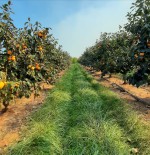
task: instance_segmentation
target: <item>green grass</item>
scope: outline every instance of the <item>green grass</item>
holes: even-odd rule
[[[31,116],[28,126],[24,129],[21,142],[9,148],[8,153],[10,155],[129,155],[132,148],[138,148],[139,150],[138,155],[150,155],[150,126],[146,125],[140,121],[137,114],[128,106],[114,93],[100,85],[87,73],[77,64],[73,64],[68,71],[63,77],[60,82],[57,83],[55,88],[50,92],[43,106]]]

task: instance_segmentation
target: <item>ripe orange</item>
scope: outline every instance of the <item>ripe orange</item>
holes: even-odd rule
[[[39,46],[38,49],[40,51],[44,50],[43,49],[42,46]]]
[[[137,54],[134,55],[136,59],[138,56]]]
[[[27,49],[27,46],[25,45],[22,46],[23,49]]]
[[[36,68],[35,66],[36,70],[40,70],[41,69],[40,66],[36,66]]]
[[[33,66],[30,68],[33,70],[36,68]]]
[[[2,89],[5,85],[5,83],[1,81],[0,82],[0,89]]]
[[[14,57],[13,55],[11,58],[12,61],[15,61],[16,59],[15,55]]]
[[[39,31],[38,33],[38,37],[42,38],[43,36],[43,35],[42,31]]]
[[[11,55],[12,53],[11,49],[10,51],[9,49],[7,52],[8,55]]]
[[[41,69],[38,65],[38,67],[36,67],[36,70],[40,70]]]
[[[19,84],[17,83],[16,82],[15,87],[19,87]]]
[[[32,65],[28,65],[28,68],[31,69]]]
[[[38,63],[36,63],[35,68],[36,70],[40,70],[41,69]]]
[[[141,54],[140,52],[140,56],[144,56],[144,55],[143,51]]]

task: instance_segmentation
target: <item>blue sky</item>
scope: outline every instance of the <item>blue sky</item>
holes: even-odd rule
[[[63,50],[67,51],[71,56],[78,57],[83,53],[86,48],[94,44],[99,37],[101,32],[115,32],[118,30],[119,26],[124,24],[127,22],[126,15],[130,10],[131,4],[135,0],[12,0],[12,9],[15,13],[12,17],[17,28],[18,27],[22,27],[27,20],[29,16],[32,22],[39,21],[43,26],[52,28],[52,32],[55,38],[57,38],[59,43],[63,46]],[[6,0],[0,0],[0,5],[8,1]]]

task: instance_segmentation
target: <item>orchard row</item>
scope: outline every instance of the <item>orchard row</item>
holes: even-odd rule
[[[139,86],[146,83],[150,84],[150,0],[136,0],[136,2],[132,4],[132,11],[127,14],[128,22],[124,27],[120,27],[119,31],[115,33],[103,33],[100,35],[100,39],[96,42],[94,46],[87,48],[82,56],[80,57],[79,62],[84,65],[91,67],[96,70],[102,70],[102,76],[108,73],[110,74],[115,73],[121,73],[124,80],[124,82],[128,82],[134,85]]]
[[[12,11],[11,10],[11,2],[9,1],[8,3],[1,6],[0,19],[0,70],[1,74],[6,75],[1,77],[0,82],[0,96],[1,102],[5,107],[5,111],[11,100],[15,97],[24,97],[22,96],[29,97],[33,91],[36,97],[40,89],[40,82],[45,82],[50,83],[54,82],[55,78],[56,78],[56,74],[65,69],[70,63],[70,57],[68,53],[63,51],[61,47],[53,36],[50,32],[51,28],[45,28],[37,21],[34,25],[30,21],[30,17],[25,24],[23,28],[19,29],[15,27],[11,18]]]

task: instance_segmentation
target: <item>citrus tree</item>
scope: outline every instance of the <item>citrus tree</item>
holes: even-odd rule
[[[18,29],[14,26],[13,21],[10,17],[11,13],[12,13],[11,8],[11,1],[1,7],[2,13],[0,13],[1,22],[0,23],[0,42],[1,58],[0,71],[5,72],[6,76],[5,81],[0,80],[0,93],[1,101],[5,107],[5,112],[7,109],[7,107],[12,99],[15,97],[29,97],[33,91],[35,96],[38,96],[38,93],[41,88],[39,82],[53,82],[56,78],[56,74],[62,70],[64,70],[70,63],[70,58],[69,54],[63,51],[60,47],[55,39],[51,33],[50,35],[50,28],[45,28],[38,22],[32,24],[29,18],[22,29]]]
[[[136,2],[132,4],[131,12],[127,14],[128,19],[128,23],[116,33],[105,33],[101,34],[99,41],[97,41],[95,45],[91,47],[86,49],[86,50],[79,60],[83,65],[90,66],[97,70],[102,70],[102,77],[107,73],[121,73],[123,76],[124,82],[128,81],[129,83],[138,87],[143,84],[146,83],[150,84],[150,0],[136,0]]]
[[[130,75],[128,79],[131,84],[139,86],[140,85],[145,83],[149,83],[150,85],[150,1],[148,0],[136,0],[136,2],[132,4],[131,10],[132,11],[127,14],[128,20],[128,22],[125,27],[127,31],[135,35],[137,37],[135,37],[133,46],[131,50],[133,63],[135,64],[135,68],[133,72]]]
[[[7,79],[7,70],[9,67],[8,61],[10,61],[12,66],[16,65],[15,64],[16,59],[15,55],[13,55],[12,50],[14,43],[14,41],[17,35],[17,30],[13,23],[12,19],[10,18],[10,14],[12,13],[10,5],[11,5],[11,2],[9,0],[8,4],[5,4],[0,7],[0,8],[2,11],[0,14],[0,53],[1,57],[0,62],[0,70],[6,73],[6,78],[4,79]],[[0,95],[1,101],[5,107],[5,109],[6,109],[10,101],[13,97],[12,87],[11,84],[7,84],[7,87],[5,81],[0,81],[0,88],[1,90]],[[12,56],[10,57],[9,58],[10,53]],[[12,71],[11,72],[12,74]]]
[[[133,36],[128,34],[127,32],[122,29],[120,29],[120,31],[116,33],[102,33],[100,37],[99,41],[96,42],[95,46],[92,47],[85,51],[80,60],[81,63],[85,62],[87,62],[83,64],[86,65],[90,64],[94,69],[99,70],[102,72],[102,77],[107,73],[109,73],[111,77],[112,72],[113,73],[119,73],[123,74],[124,80],[125,80],[126,75],[128,72],[132,67],[130,51],[130,48],[132,44]]]

